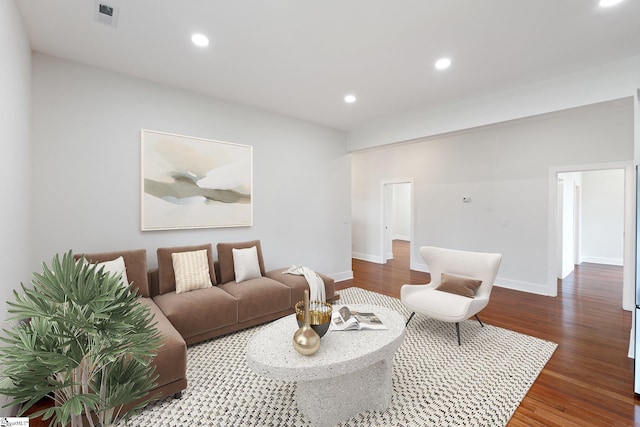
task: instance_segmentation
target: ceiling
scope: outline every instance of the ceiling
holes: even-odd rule
[[[436,108],[640,54],[640,1],[629,0],[607,9],[600,8],[595,0],[332,0],[314,1],[292,0],[105,0],[101,2],[120,9],[116,28],[94,21],[95,0],[15,0],[24,18],[33,50],[220,98],[347,131],[386,116],[416,109]],[[204,49],[195,47],[189,39],[194,31],[208,35],[212,43]],[[435,70],[434,62],[445,55],[453,61],[448,70]],[[348,92],[357,95],[357,102],[348,105],[342,100]]]

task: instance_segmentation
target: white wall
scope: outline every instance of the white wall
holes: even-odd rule
[[[583,173],[582,200],[582,222],[581,261],[617,265],[623,265],[624,231],[624,197],[625,175],[624,170],[610,170],[592,171]]]
[[[381,247],[380,181],[398,176],[412,176],[414,180],[414,269],[426,269],[417,251],[421,245],[443,246],[460,249],[501,252],[504,258],[496,283],[503,286],[540,293],[547,293],[548,245],[548,177],[550,167],[633,160],[633,109],[631,97],[621,100],[568,110],[417,142],[352,153],[353,231],[353,252],[375,260]],[[461,202],[464,195],[471,195],[471,203]]]
[[[9,327],[7,323],[6,300],[13,300],[13,290],[18,289],[21,282],[28,284],[31,276],[29,250],[29,142],[31,58],[29,42],[22,20],[14,1],[0,1],[0,153],[0,179],[2,183],[2,212],[0,224],[0,271],[2,271],[2,281],[0,285],[0,323],[2,328]],[[17,408],[0,408],[0,416],[10,416],[15,415]],[[5,396],[0,395],[0,407],[7,401]]]
[[[156,266],[155,250],[159,247],[213,242],[224,242],[261,239],[267,268],[303,264],[337,278],[351,277],[350,182],[350,157],[346,150],[346,135],[342,132],[178,89],[41,54],[33,54],[33,207],[34,211],[31,267],[36,268],[41,261],[50,261],[53,254],[67,251],[86,252],[141,248],[147,249],[149,265]],[[142,128],[254,146],[254,227],[140,232],[140,132]]]
[[[0,150],[0,178],[2,182],[2,221],[0,221],[0,271],[2,271],[2,283],[0,287],[0,299],[2,307],[2,320],[5,316],[5,300],[13,298],[12,290],[18,288],[21,282],[28,283],[31,278],[29,260],[29,144],[31,57],[28,37],[22,23],[22,19],[13,1],[1,1],[0,6]]]

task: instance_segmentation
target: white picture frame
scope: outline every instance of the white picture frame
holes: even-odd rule
[[[241,227],[253,225],[253,175],[253,150],[252,146],[141,129],[141,231],[223,227]]]

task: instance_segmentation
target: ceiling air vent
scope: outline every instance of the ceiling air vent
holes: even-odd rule
[[[110,5],[103,2],[99,0],[95,0],[94,15],[94,20],[101,23],[111,26],[115,28],[117,24],[117,21],[119,12],[119,8]]]

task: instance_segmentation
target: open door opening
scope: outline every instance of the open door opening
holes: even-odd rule
[[[582,170],[577,169],[570,171],[557,173],[557,190],[556,269],[557,279],[564,279],[574,272],[574,267],[583,263],[592,263],[602,265],[622,266],[626,283],[631,279],[630,266],[627,261],[630,234],[629,195],[633,189],[628,186],[634,184],[628,180],[628,168],[619,166],[599,169],[586,167]],[[628,303],[623,297],[622,305],[626,310]],[[623,282],[623,296],[625,293],[624,288],[629,285]]]
[[[399,240],[411,242],[413,233],[413,182],[410,180],[397,180],[399,181],[383,182],[383,236],[382,253],[384,262],[394,257],[393,250],[393,240]]]

